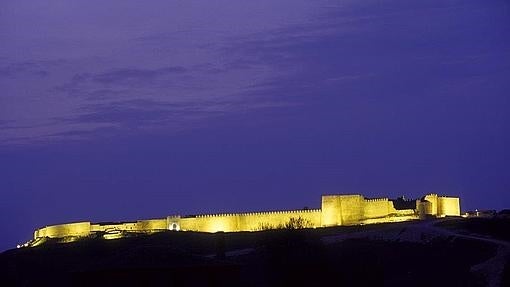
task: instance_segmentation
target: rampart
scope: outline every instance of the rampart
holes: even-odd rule
[[[322,197],[322,226],[331,226],[344,225],[363,224],[379,222],[386,222],[399,221],[394,217],[401,217],[407,220],[419,218],[417,210],[413,209],[396,209],[392,201],[387,198],[366,199],[361,195],[327,195]]]
[[[406,209],[396,209],[393,201],[387,198],[366,199],[362,195],[354,194],[352,195],[322,195],[321,209],[310,209],[244,213],[209,214],[190,216],[169,216],[165,218],[131,221],[133,222],[114,222],[92,223],[88,221],[48,226],[38,229],[34,233],[34,239],[47,238],[83,237],[93,234],[104,234],[104,238],[117,238],[122,236],[112,236],[126,233],[148,233],[172,230],[207,232],[219,232],[256,231],[279,228],[314,228],[332,226],[365,224],[411,220],[429,217],[460,216],[460,199],[456,197],[448,197],[429,194],[416,201],[406,201]],[[415,208],[408,208],[408,206],[415,206]]]
[[[71,223],[47,226],[39,229],[34,232],[34,238],[48,237],[49,238],[76,237],[84,237],[96,232],[110,233],[119,231],[122,232],[155,232],[167,229],[167,219],[161,219],[141,220],[134,222],[117,222],[99,223],[83,222]]]
[[[317,227],[321,226],[320,222],[321,212],[320,208],[312,210],[295,210],[283,211],[261,212],[248,213],[226,214],[202,215],[193,217],[175,218],[177,217],[168,218],[170,225],[177,224],[180,230],[193,231],[213,232],[222,231],[228,232],[245,231],[255,231],[267,229],[283,228],[292,218],[300,220],[303,227]]]
[[[78,236],[76,237],[84,236],[88,236],[91,231],[91,226],[90,222],[75,222],[77,223],[72,223],[55,225],[49,226],[39,229],[34,232],[34,238],[45,237],[54,238],[58,238],[68,236]]]
[[[426,209],[422,213],[429,215],[440,217],[449,216],[460,216],[460,199],[457,197],[453,197],[439,196],[436,194],[429,194],[424,196],[421,202],[424,203],[422,207]]]

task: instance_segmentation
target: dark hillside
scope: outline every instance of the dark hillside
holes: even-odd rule
[[[444,221],[437,224],[439,226],[460,232],[467,234],[475,234],[484,236],[488,236],[492,238],[510,241],[510,215],[508,215],[503,211],[498,215],[487,218],[472,218],[453,220]]]
[[[414,234],[413,228],[422,228],[414,222],[402,224],[328,228],[324,229],[282,230],[247,233],[220,233],[212,234],[189,232],[168,232],[110,240],[91,238],[65,244],[49,242],[37,247],[5,251],[0,256],[1,286],[316,286],[333,283],[338,286],[463,286],[485,286],[487,282],[482,273],[472,271],[472,267],[496,255],[496,246],[488,242],[451,236],[438,236],[422,233],[417,241],[404,240],[405,234]],[[390,239],[389,234],[397,234]]]

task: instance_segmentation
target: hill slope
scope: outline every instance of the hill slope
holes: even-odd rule
[[[0,256],[2,286],[237,286],[315,286],[332,282],[341,286],[366,286],[370,285],[389,286],[497,286],[509,283],[509,241],[476,234],[469,234],[464,220],[436,224],[432,221],[316,229],[263,231],[250,233],[220,233],[212,234],[189,232],[167,232],[110,240],[91,238],[65,244],[48,242],[38,247],[5,251]],[[458,232],[457,227],[464,227],[463,232]],[[437,227],[446,224],[448,228]]]

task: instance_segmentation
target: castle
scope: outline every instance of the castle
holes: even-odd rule
[[[146,233],[170,230],[174,230],[206,232],[227,232],[254,231],[286,227],[289,223],[298,222],[300,227],[318,228],[323,227],[406,221],[431,217],[460,216],[460,199],[456,197],[439,196],[435,194],[428,194],[420,199],[414,200],[407,200],[403,198],[392,200],[386,198],[368,199],[361,195],[323,195],[321,209],[308,209],[264,212],[179,216],[169,216],[165,218],[133,221],[132,222],[94,223],[88,221],[48,226],[38,229],[34,233],[34,240],[26,246],[32,246],[45,238],[76,238],[99,234],[108,239],[121,237],[127,233]]]

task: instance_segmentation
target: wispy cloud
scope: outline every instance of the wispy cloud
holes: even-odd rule
[[[130,81],[150,81],[156,78],[174,74],[181,74],[187,71],[184,67],[177,66],[175,67],[167,67],[155,69],[143,69],[131,68],[119,69],[95,75],[91,77],[91,80],[104,84],[123,83]]]
[[[63,99],[72,99],[75,103],[73,112],[52,117],[51,121],[60,128],[47,134],[52,138],[93,136],[93,127],[97,126],[101,131],[154,129],[178,130],[195,125],[198,121],[231,113],[262,109],[272,109],[300,105],[298,101],[286,92],[282,93],[283,89],[291,87],[290,92],[301,86],[300,79],[295,78],[296,70],[290,63],[298,50],[288,49],[293,46],[297,49],[315,41],[324,34],[321,22],[310,25],[292,25],[282,29],[230,38],[220,43],[206,45],[208,56],[202,60],[186,66],[174,65],[147,68],[128,65],[124,68],[83,71],[74,73],[66,83],[55,85],[49,89],[49,93]],[[144,45],[153,46],[154,42],[170,44],[168,36],[156,34],[134,39],[143,49]]]
[[[9,77],[11,78],[19,76],[29,76],[44,77],[49,74],[49,69],[55,65],[59,63],[59,61],[25,61],[23,62],[16,62],[5,65],[0,67],[0,77]]]
[[[325,110],[331,109],[358,118],[362,111],[384,114],[393,108],[384,103],[389,99],[396,99],[399,104],[412,106],[410,98],[430,94],[428,100],[433,99],[455,75],[460,82],[466,73],[474,74],[478,71],[504,73],[507,64],[496,64],[502,49],[479,60],[475,66],[470,57],[480,54],[483,44],[465,45],[471,39],[464,28],[450,31],[442,28],[451,17],[454,10],[437,2],[424,4],[421,10],[396,4],[384,10],[372,3],[350,2],[339,6],[325,8],[311,17],[280,26],[233,33],[228,29],[202,26],[182,28],[166,25],[148,33],[130,34],[125,47],[116,49],[116,54],[71,62],[64,68],[51,70],[48,63],[34,61],[5,67],[0,72],[10,75],[50,70],[50,81],[33,81],[39,86],[27,88],[15,81],[9,82],[13,94],[34,95],[25,103],[38,103],[30,99],[47,97],[46,103],[35,109],[39,114],[26,121],[9,123],[10,127],[35,126],[37,122],[46,122],[59,126],[53,129],[41,128],[37,135],[43,137],[44,133],[63,137],[84,130],[83,136],[92,136],[94,128],[113,133],[118,130],[162,128],[169,132],[190,127],[211,117],[262,109],[289,110],[297,107],[322,105]],[[452,35],[462,38],[465,44],[452,40]],[[16,114],[24,114],[24,106],[20,105]],[[478,33],[484,29],[472,26],[472,32]]]

